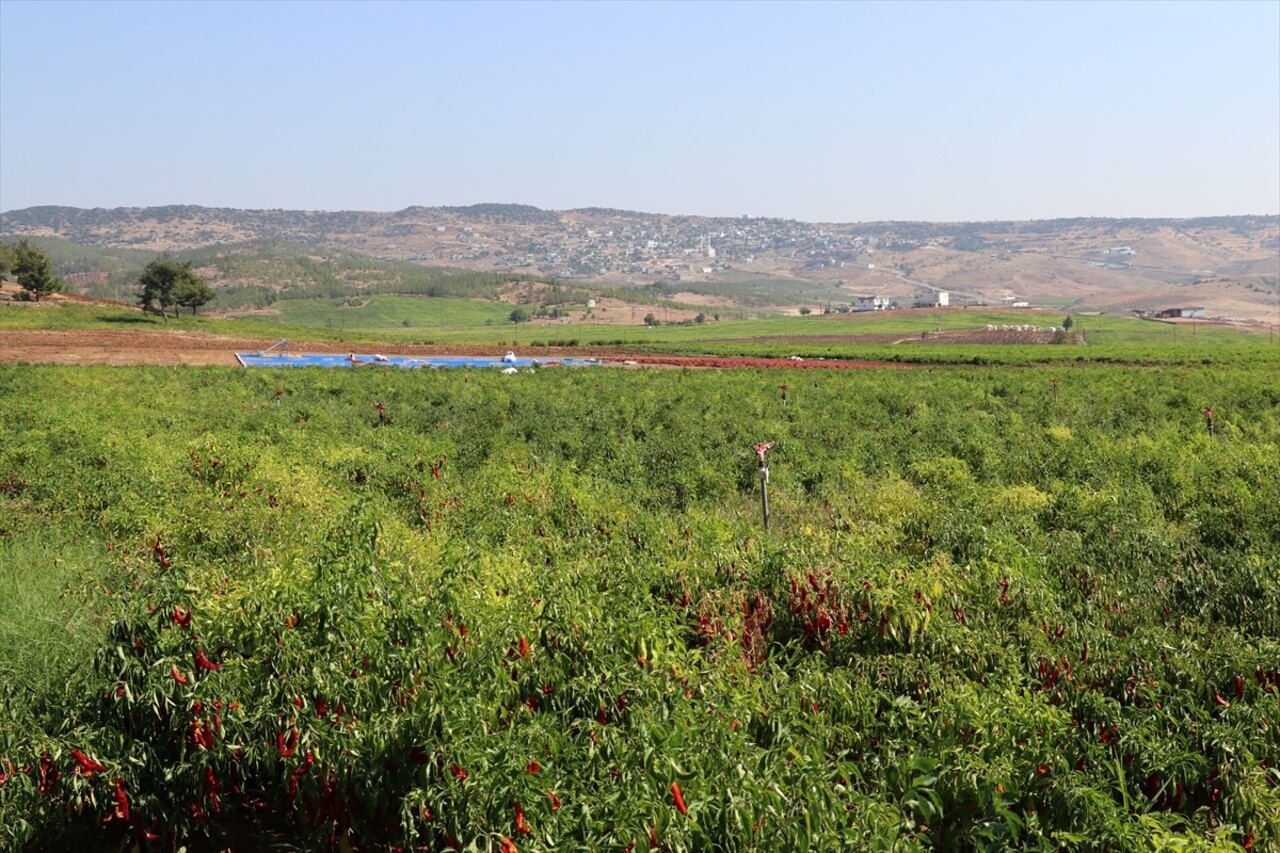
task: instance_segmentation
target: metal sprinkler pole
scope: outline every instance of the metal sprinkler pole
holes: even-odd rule
[[[761,483],[762,513],[764,528],[767,532],[769,525],[769,509],[767,487],[769,479],[769,472],[765,456],[768,450],[774,447],[776,443],[772,442],[758,443],[754,444],[753,448],[756,454],[758,466],[758,473]]]
[[[763,527],[767,531],[769,527],[769,514],[768,491],[769,471],[766,465],[759,468],[759,474],[761,481],[762,514],[763,520]]]

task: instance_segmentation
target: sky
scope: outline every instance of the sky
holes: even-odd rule
[[[1181,217],[1280,213],[1280,0],[1192,2],[565,2],[66,2],[0,0],[0,212],[39,205],[106,207],[190,204],[215,207],[391,211],[406,207],[506,202],[556,209],[605,207],[673,214],[780,217],[814,222],[971,221],[1073,217]]]

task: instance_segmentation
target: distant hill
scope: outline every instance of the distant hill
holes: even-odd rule
[[[1075,219],[971,223],[886,222],[843,224],[774,219],[678,216],[599,208],[553,211],[517,204],[481,204],[463,207],[412,207],[396,212],[251,210],[189,206],[101,209],[34,207],[0,214],[0,239],[56,238],[105,252],[113,265],[76,271],[114,272],[143,253],[246,253],[245,246],[308,246],[341,253],[348,266],[353,258],[465,270],[518,278],[549,278],[605,286],[649,285],[677,299],[714,298],[730,302],[824,305],[846,303],[861,295],[885,295],[907,304],[931,290],[948,290],[955,303],[1014,301],[1072,309],[1116,312],[1190,305],[1204,306],[1209,316],[1276,321],[1280,288],[1280,216],[1235,216],[1188,219]],[[239,282],[244,286],[274,286],[251,278]],[[491,289],[488,279],[476,289]]]

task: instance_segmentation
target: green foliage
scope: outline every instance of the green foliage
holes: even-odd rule
[[[31,244],[26,240],[22,240],[9,250],[11,268],[16,282],[21,285],[31,299],[38,301],[43,297],[62,290],[62,281],[53,275],[52,266],[46,255],[37,247]]]
[[[496,849],[505,835],[524,849],[623,849],[631,842],[685,849],[1144,849],[1161,846],[1273,849],[1280,841],[1277,715],[1280,710],[1280,538],[1280,401],[1271,365],[1143,370],[1087,366],[1062,370],[961,368],[788,374],[785,404],[774,373],[549,369],[513,377],[482,371],[0,368],[0,577],[10,582],[0,609],[0,845],[105,847],[172,831],[175,844],[261,847],[283,836],[306,847],[446,844]],[[758,530],[758,485],[750,443],[771,438],[771,534]],[[1199,409],[1215,408],[1218,434],[1206,435]],[[373,403],[383,403],[391,424],[377,427]]]
[[[216,294],[201,278],[194,276],[183,276],[175,283],[172,294],[174,303],[182,307],[190,308],[193,314],[197,313],[198,309],[212,300]]]
[[[530,312],[525,307],[516,307],[508,314],[508,319],[511,323],[518,324],[524,322],[528,322],[531,318]]]
[[[157,310],[167,323],[167,310],[174,305],[191,307],[193,311],[213,298],[213,292],[194,270],[190,261],[181,262],[168,258],[161,258],[149,263],[138,281],[138,301],[143,310]]]

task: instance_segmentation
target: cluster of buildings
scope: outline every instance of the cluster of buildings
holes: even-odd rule
[[[409,256],[409,260],[454,262],[506,272],[521,270],[567,279],[630,276],[678,281],[729,269],[749,270],[762,256],[787,262],[793,269],[840,269],[880,250],[910,250],[921,245],[915,240],[854,234],[848,226],[826,226],[780,219],[668,217],[618,211],[610,215],[575,218],[567,214],[559,225],[541,224],[515,228],[458,227],[434,226],[414,242],[422,248]],[[383,250],[400,249],[396,244],[385,244]]]

